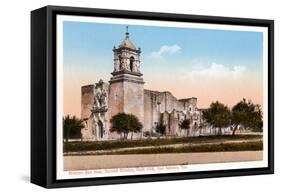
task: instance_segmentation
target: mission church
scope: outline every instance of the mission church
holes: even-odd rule
[[[161,124],[165,125],[165,136],[178,137],[187,135],[192,136],[197,134],[198,129],[202,122],[202,111],[197,108],[197,98],[193,97],[190,98],[178,99],[169,91],[154,91],[144,88],[145,83],[142,77],[140,60],[141,48],[136,48],[129,38],[128,29],[124,39],[118,47],[113,46],[114,60],[114,68],[108,83],[101,80],[98,83],[82,86],[81,91],[81,118],[84,122],[84,127],[82,130],[82,139],[88,141],[94,141],[120,139],[120,135],[115,132],[110,132],[110,119],[115,115],[122,112],[132,114],[136,116],[142,124],[143,128],[141,132],[131,134],[133,139],[145,138],[145,133],[155,133],[155,128],[157,124]],[[179,127],[179,123],[185,119],[189,119],[191,122],[190,130],[184,130]]]

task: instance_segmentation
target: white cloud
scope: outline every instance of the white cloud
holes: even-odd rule
[[[213,63],[212,62],[211,66],[203,68],[202,67],[199,69],[197,68],[192,70],[188,72],[183,75],[183,78],[188,78],[194,80],[207,80],[212,81],[217,80],[221,80],[238,79],[242,77],[246,70],[246,67],[244,66],[235,66],[232,68],[226,66],[221,64]]]
[[[151,53],[151,57],[161,59],[163,59],[165,55],[169,55],[177,53],[181,50],[181,47],[177,45],[173,45],[169,46],[168,45],[165,45],[161,46],[159,50]]]

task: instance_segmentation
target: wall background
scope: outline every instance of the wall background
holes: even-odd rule
[[[0,72],[0,86],[1,90],[0,101],[0,116],[1,122],[0,129],[1,133],[0,148],[0,189],[1,193],[15,193],[19,192],[38,193],[90,193],[165,193],[181,192],[198,193],[226,193],[230,194],[235,193],[265,193],[270,191],[280,190],[279,184],[281,176],[280,165],[281,156],[278,152],[281,145],[279,140],[281,123],[278,117],[281,112],[281,106],[280,101],[275,101],[275,113],[276,117],[275,132],[275,147],[277,151],[275,152],[276,174],[272,175],[208,179],[165,182],[133,184],[106,186],[46,190],[34,185],[29,184],[30,140],[30,11],[46,5],[59,5],[132,10],[165,12],[191,14],[257,18],[275,19],[275,86],[275,99],[281,99],[281,92],[277,85],[281,82],[281,78],[278,74],[281,70],[279,64],[281,59],[278,54],[281,50],[280,45],[281,21],[280,6],[277,1],[272,0],[262,1],[258,0],[254,1],[236,0],[227,1],[221,0],[203,1],[205,0],[192,0],[155,1],[143,0],[139,1],[119,0],[118,1],[110,0],[97,1],[91,0],[83,0],[70,3],[66,0],[54,1],[56,0],[30,0],[22,1],[10,0],[8,1],[2,1],[0,15],[0,47],[1,51],[0,60],[1,71]]]

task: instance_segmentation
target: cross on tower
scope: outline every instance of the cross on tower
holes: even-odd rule
[[[129,38],[128,26],[126,26],[126,32],[125,35],[126,33],[126,38]]]

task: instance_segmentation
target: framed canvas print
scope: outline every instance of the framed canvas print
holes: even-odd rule
[[[273,173],[274,117],[273,74],[274,22],[270,20],[221,17],[98,9],[48,6],[31,12],[31,182],[48,188],[157,181],[248,175],[267,174]]]

